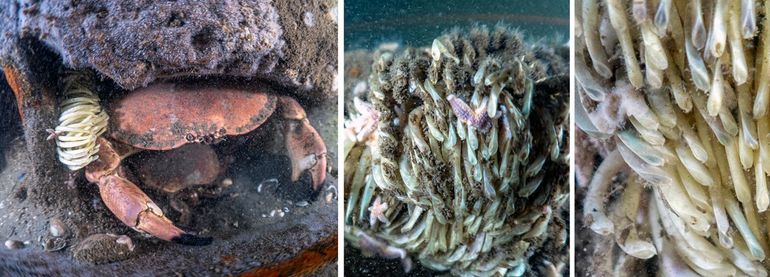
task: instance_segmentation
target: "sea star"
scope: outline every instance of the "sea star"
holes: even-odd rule
[[[356,110],[360,115],[348,121],[346,125],[346,131],[350,137],[355,139],[358,142],[365,141],[376,129],[380,116],[380,112],[375,109],[373,105],[358,98],[354,98],[354,106]]]
[[[487,106],[487,101],[481,101],[484,102],[478,106],[474,111],[471,107],[462,100],[458,98],[453,94],[447,95],[447,99],[455,114],[461,121],[478,129],[483,133],[486,133],[492,126],[490,119],[486,112]]]
[[[390,224],[389,220],[385,217],[385,213],[388,208],[388,202],[382,202],[380,197],[377,196],[372,206],[367,209],[370,211],[370,226],[373,227],[378,220],[388,225]]]

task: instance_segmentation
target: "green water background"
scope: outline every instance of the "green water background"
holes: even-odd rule
[[[474,23],[493,25],[498,22],[505,22],[520,29],[530,41],[542,38],[552,40],[556,38],[565,43],[569,35],[569,1],[565,0],[521,0],[497,1],[493,0],[473,1],[439,1],[419,0],[415,1],[393,0],[378,1],[362,0],[346,0],[344,8],[345,18],[344,43],[345,51],[363,48],[372,49],[385,42],[398,42],[406,46],[426,46],[444,31],[454,27],[470,26]]]

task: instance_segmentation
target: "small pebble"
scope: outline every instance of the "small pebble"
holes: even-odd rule
[[[270,213],[270,217],[274,217],[276,213],[276,210],[272,210]]]
[[[227,187],[231,186],[233,184],[233,180],[230,178],[225,178],[222,182],[222,186],[226,188]]]
[[[280,217],[284,217],[285,213],[283,211],[279,211],[278,213]]]
[[[334,193],[327,193],[326,196],[325,201],[326,199],[326,203],[332,203],[332,202],[334,198]]]
[[[284,212],[288,213],[289,212],[289,208],[288,207],[284,207],[283,210]]]
[[[7,240],[5,243],[6,248],[12,250],[20,249],[24,248],[24,243],[20,242],[22,241],[12,240]]]
[[[302,200],[304,201],[300,201],[296,203],[296,206],[303,207],[307,206],[310,204],[308,203],[310,202],[306,201]]]
[[[125,235],[120,235],[116,240],[117,243],[119,244],[126,245],[130,251],[133,251],[135,248],[135,246],[132,241],[131,238]]]
[[[62,221],[57,218],[53,218],[50,222],[49,231],[51,235],[55,237],[59,237],[63,236],[66,232],[67,231],[66,227]]]
[[[261,214],[262,217],[265,218],[267,217],[266,214]]]
[[[47,240],[43,245],[44,250],[48,252],[53,252],[58,251],[64,249],[67,245],[67,243],[63,238],[55,237]]]

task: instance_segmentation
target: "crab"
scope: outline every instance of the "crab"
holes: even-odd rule
[[[161,239],[188,245],[203,245],[211,243],[211,238],[198,236],[184,231],[177,227],[149,197],[129,178],[122,161],[129,156],[145,150],[187,152],[193,157],[179,158],[179,163],[186,167],[196,169],[209,169],[180,179],[171,172],[167,185],[157,178],[149,185],[170,192],[174,192],[193,184],[212,182],[220,170],[215,154],[207,145],[218,143],[227,137],[247,134],[264,124],[268,119],[278,117],[283,121],[281,130],[284,134],[287,153],[291,161],[291,180],[296,183],[305,171],[311,176],[313,189],[318,190],[326,178],[326,147],[319,134],[310,124],[302,107],[291,97],[262,92],[251,89],[196,86],[168,83],[158,83],[139,89],[110,101],[106,106],[110,116],[109,131],[98,138],[98,158],[84,168],[87,180],[98,185],[100,196],[107,207],[121,222],[134,229]]]
[[[219,157],[218,153],[211,145],[199,143],[189,143],[175,149],[167,151],[146,151],[133,156],[124,162],[129,170],[127,179],[139,181],[144,187],[148,187],[167,195],[172,209],[179,213],[177,223],[183,226],[190,224],[192,216],[191,207],[200,203],[201,198],[216,198],[222,193],[224,189],[232,185],[233,181],[222,174],[233,161],[232,156],[226,155],[224,160]],[[236,146],[242,145],[236,142]]]

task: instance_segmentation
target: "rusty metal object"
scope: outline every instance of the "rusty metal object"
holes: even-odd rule
[[[21,82],[19,78],[19,73],[13,67],[9,65],[5,65],[3,69],[4,74],[7,82],[15,96],[18,110],[21,119],[23,120],[24,116],[22,107],[23,103],[23,94],[21,88]]]
[[[255,129],[265,122],[276,108],[276,96],[235,89],[184,87],[177,84],[155,84],[135,91],[113,102],[109,111],[111,118],[111,127],[110,136],[121,142],[143,149],[156,150],[170,150],[190,142],[215,143],[224,136],[244,134]]]
[[[337,260],[338,242],[337,236],[333,235],[319,241],[312,246],[302,251],[296,256],[286,261],[253,270],[253,271],[242,274],[241,277],[264,276],[307,276],[326,266],[331,264]]]

